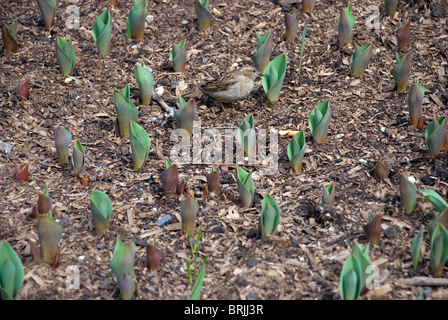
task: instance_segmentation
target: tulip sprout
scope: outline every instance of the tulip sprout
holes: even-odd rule
[[[4,23],[2,23],[2,35],[4,47],[7,51],[9,51],[13,53],[17,51],[18,46],[17,41],[17,22],[16,22],[10,26]]]
[[[365,236],[366,234],[366,241],[371,242],[376,245],[379,245],[380,241],[381,231],[382,233],[381,222],[381,213],[380,215],[379,213],[375,215],[369,214],[369,219],[368,223],[364,226]]]
[[[63,127],[57,127],[55,131],[55,145],[58,157],[58,163],[61,165],[66,164],[68,161],[68,153],[72,138],[72,134],[68,130]]]
[[[371,55],[372,51],[372,47],[370,43],[369,43],[360,47],[355,44],[354,47],[354,53],[351,57],[350,64],[351,75],[354,76],[358,76],[362,78],[369,62]]]
[[[383,161],[379,160],[377,160],[374,170],[375,177],[378,182],[380,182],[389,177],[390,170],[389,166],[384,163]]]
[[[196,222],[196,218],[199,208],[199,206],[193,195],[187,191],[187,197],[181,202],[180,206],[180,210],[182,230],[182,234],[194,234],[194,229]]]
[[[166,170],[161,174],[160,178],[164,192],[168,194],[173,194],[177,192],[179,181],[178,166],[175,164],[171,164],[171,163],[167,158],[165,164]]]
[[[109,198],[105,192],[98,190],[92,191],[90,202],[90,206],[92,214],[95,231],[96,236],[101,236],[105,231],[110,229],[110,220],[112,212],[112,204]]]
[[[448,225],[448,209],[445,209],[443,212],[439,213],[436,214],[436,215],[431,221],[428,226],[428,234],[431,239],[432,235],[438,224],[440,224],[445,227],[447,227]]]
[[[341,8],[340,11],[340,16],[338,28],[338,39],[339,47],[342,47],[352,42],[352,32],[355,22],[356,22],[352,14],[352,9],[351,5],[349,5],[345,8]]]
[[[102,13],[99,17],[95,17],[95,22],[93,26],[92,33],[95,42],[97,46],[98,50],[101,55],[105,56],[109,55],[110,51],[110,45],[112,26],[111,21],[110,10],[108,9]]]
[[[256,31],[257,45],[257,49],[255,54],[252,58],[253,63],[259,72],[263,73],[267,65],[269,64],[273,46],[273,35],[270,31],[266,35],[262,36]]]
[[[315,6],[316,0],[302,0],[302,11],[305,12],[309,12],[313,11],[313,10]]]
[[[133,71],[137,81],[139,89],[141,101],[143,105],[149,105],[151,101],[151,95],[153,91],[154,84],[154,80],[152,72],[150,68],[146,67],[142,60],[140,65],[134,67]]]
[[[291,13],[286,12],[285,15],[285,25],[286,33],[285,40],[288,42],[294,42],[295,39],[298,31],[298,29],[297,12],[295,11]]]
[[[403,24],[399,21],[399,27],[396,32],[397,43],[399,51],[400,50],[404,49],[409,46],[410,30],[410,21],[406,22],[408,23]]]
[[[22,81],[19,77],[19,83],[17,87],[17,93],[22,97],[25,99],[28,99],[29,91],[29,78],[27,78],[24,80]]]
[[[55,15],[56,5],[56,1],[54,0],[38,0],[38,4],[40,9],[42,13],[46,31],[50,31],[51,27],[53,26]]]
[[[254,183],[250,173],[245,171],[244,169],[238,166],[237,169],[237,184],[240,196],[240,200],[242,208],[243,207],[248,208],[252,207],[254,194]]]
[[[143,167],[145,163],[149,153],[150,147],[150,139],[148,133],[137,123],[130,120],[129,128],[130,136],[130,142],[132,150],[133,162],[134,166],[134,170],[138,170],[138,169]]]
[[[14,163],[15,170],[14,179],[16,181],[28,181],[29,163],[26,163],[21,169],[19,166],[15,161]]]
[[[197,109],[196,105],[192,99],[187,102],[179,95],[179,109],[175,112],[174,117],[178,125],[181,129],[185,129],[189,134],[190,139],[193,133],[193,128],[194,120],[197,114]]]
[[[430,156],[434,159],[444,147],[445,142],[447,133],[447,121],[445,116],[437,118],[432,121],[428,125],[425,132],[425,138],[426,144],[428,148]]]
[[[119,92],[116,88],[114,91],[114,104],[117,116],[118,131],[121,137],[129,135],[129,121],[131,120],[137,122],[139,114],[138,110],[130,100],[130,88],[128,83],[122,92]]]
[[[305,149],[306,144],[305,137],[303,130],[302,130],[295,134],[288,145],[287,153],[293,173],[302,173],[304,153],[306,148]]]
[[[323,187],[322,197],[321,198],[321,203],[325,203],[330,206],[332,206],[334,200],[335,194],[335,190],[334,183],[332,183],[325,187]]]
[[[405,54],[402,58],[397,52],[396,57],[396,66],[391,70],[391,74],[393,75],[395,83],[395,89],[397,92],[401,92],[405,91],[407,86],[407,82],[409,77],[411,67],[411,63],[412,59],[410,54]]]
[[[163,253],[160,249],[156,247],[156,243],[154,240],[154,244],[152,244],[148,243],[146,247],[146,260],[147,266],[150,271],[153,271],[158,269],[160,265],[160,263],[163,257]]]
[[[424,230],[424,226],[421,226],[420,230],[414,238],[411,245],[413,264],[413,268],[415,269],[417,268],[420,257],[421,249],[423,242]]]
[[[363,248],[356,242],[352,248],[352,252],[350,256],[344,264],[340,278],[340,289],[342,300],[357,300],[364,291],[366,286],[366,281],[370,274],[367,274],[367,268],[372,265],[369,256],[369,243]]]
[[[250,114],[243,120],[239,126],[237,133],[237,138],[239,145],[243,148],[245,156],[250,157],[255,157],[257,152],[257,142],[253,116],[254,115]]]
[[[268,100],[269,104],[273,104],[277,100],[279,99],[280,93],[284,79],[286,74],[286,70],[287,62],[286,55],[283,53],[278,56],[271,61],[268,65],[264,71],[262,79],[262,84]]]
[[[128,16],[126,20],[126,28],[127,26],[126,34],[128,39],[133,39],[137,41],[143,40],[145,28],[145,24],[148,1],[146,0],[134,0],[134,6],[130,11]]]
[[[195,11],[198,19],[198,24],[200,29],[206,29],[211,27],[212,20],[212,16],[209,10],[209,0],[194,0]]]
[[[387,16],[389,16],[389,18],[393,19],[396,13],[397,6],[398,4],[398,0],[386,0],[384,1],[385,5],[385,11]]]
[[[219,195],[220,185],[220,173],[216,169],[212,168],[206,178],[207,182],[207,186],[208,190],[210,193],[214,193],[218,196]]]
[[[431,245],[430,264],[432,274],[437,277],[442,275],[444,267],[448,258],[448,232],[442,224],[438,224],[433,233],[431,239]]]
[[[72,46],[70,41],[68,41],[63,38],[58,36],[56,43],[56,52],[61,71],[64,77],[69,76],[73,74],[76,61],[76,54]]]
[[[415,83],[411,85],[409,89],[408,100],[408,109],[410,117],[410,122],[413,127],[419,129],[423,126],[423,121],[422,110],[423,100],[425,92],[425,88],[416,81]]]
[[[58,223],[54,221],[50,214],[38,215],[37,227],[37,231],[39,239],[40,245],[40,255],[44,260],[44,261],[52,263],[53,266],[59,258],[60,251],[59,250],[59,244],[62,237],[62,228]]]
[[[111,268],[117,280],[119,287],[120,295],[123,300],[131,300],[135,290],[135,284],[133,278],[134,257],[135,255],[136,247],[135,243],[131,240],[124,243],[117,236],[116,245],[114,251],[113,258],[110,264],[110,268]]]
[[[261,208],[261,214],[259,222],[259,230],[262,240],[266,240],[269,235],[276,233],[280,218],[280,214],[281,212],[278,205],[272,196],[267,193],[264,197]]]
[[[85,163],[85,155],[83,147],[79,140],[77,140],[74,145],[72,152],[72,159],[71,157],[73,167],[75,170],[76,177],[78,177],[80,172],[84,169]]]
[[[174,71],[176,72],[183,73],[185,72],[186,60],[186,40],[182,40],[176,44],[173,45],[170,54],[169,58],[173,66]]]
[[[447,209],[448,209],[448,204],[436,191],[428,189],[426,189],[422,191],[422,193],[427,200],[432,204],[438,213],[441,213]]]
[[[313,137],[314,142],[320,144],[325,142],[327,135],[331,119],[331,108],[328,100],[321,103],[312,110],[309,116],[309,125],[311,133]]]
[[[24,277],[24,272],[22,262],[17,254],[7,241],[2,241],[0,244],[0,295],[3,300],[12,300],[16,297],[18,292],[22,285]]]
[[[408,179],[410,178],[401,173],[400,178],[400,188],[399,186],[400,194],[400,199],[401,203],[405,210],[408,214],[412,213],[416,205],[417,188],[413,182]]]

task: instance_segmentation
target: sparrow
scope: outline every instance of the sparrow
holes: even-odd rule
[[[202,84],[198,90],[183,95],[184,98],[190,98],[202,95],[207,95],[216,100],[222,103],[230,103],[241,100],[247,97],[254,88],[255,84],[255,79],[259,76],[264,75],[258,71],[254,66],[244,66],[239,69],[229,73],[220,78]]]

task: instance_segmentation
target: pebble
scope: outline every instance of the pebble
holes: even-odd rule
[[[4,152],[5,154],[9,153],[12,149],[11,145],[3,141],[0,141],[0,150]]]
[[[166,214],[160,218],[157,222],[157,226],[161,227],[162,226],[163,226],[171,220],[171,216],[170,214]]]
[[[164,92],[164,88],[161,86],[160,86],[156,88],[155,91],[159,96],[162,96]]]
[[[182,23],[184,25],[188,24],[188,21],[186,20],[182,20],[181,24]]]

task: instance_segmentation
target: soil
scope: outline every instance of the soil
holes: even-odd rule
[[[255,33],[274,32],[273,58],[282,53],[287,54],[288,66],[279,100],[269,105],[259,78],[254,92],[245,100],[224,106],[207,97],[196,99],[202,129],[236,128],[247,115],[253,114],[257,129],[304,130],[307,146],[302,174],[292,174],[286,151],[291,136],[278,135],[279,149],[278,171],[272,175],[263,175],[260,166],[244,166],[253,173],[255,184],[255,201],[252,209],[240,208],[234,165],[218,166],[221,174],[220,196],[202,195],[210,164],[180,164],[179,172],[199,204],[196,231],[202,228],[198,264],[208,255],[201,296],[203,300],[226,299],[251,300],[340,299],[339,277],[353,241],[367,245],[364,229],[370,214],[381,214],[382,235],[379,245],[370,244],[370,258],[379,270],[379,287],[363,295],[360,299],[416,299],[422,290],[424,299],[447,299],[448,289],[443,286],[420,286],[403,282],[418,276],[432,278],[429,261],[429,240],[425,234],[423,254],[417,270],[412,267],[411,242],[422,224],[425,228],[437,212],[419,191],[430,188],[446,198],[448,190],[446,150],[434,158],[429,157],[425,141],[425,128],[431,120],[445,114],[448,106],[447,77],[448,42],[447,1],[400,1],[394,20],[385,16],[383,3],[379,5],[380,28],[369,28],[367,22],[377,1],[362,0],[351,3],[356,21],[352,42],[359,44],[371,43],[374,48],[370,62],[363,78],[351,78],[349,64],[354,46],[339,47],[337,42],[339,9],[348,5],[338,1],[318,0],[312,13],[303,13],[297,1],[257,1],[251,0],[211,1],[210,6],[214,11],[212,29],[199,30],[192,1],[168,0],[149,1],[144,41],[137,42],[126,38],[126,18],[133,2],[121,0],[111,8],[105,0],[57,1],[56,20],[49,38],[36,1],[15,0],[8,3],[0,13],[0,21],[10,24],[17,20],[19,50],[15,53],[0,50],[0,140],[12,146],[11,152],[0,151],[0,239],[8,241],[22,260],[26,277],[16,299],[23,300],[50,299],[120,299],[119,290],[110,266],[116,239],[133,240],[137,246],[134,265],[135,300],[188,299],[193,287],[187,276],[187,261],[193,258],[186,236],[180,233],[180,202],[185,196],[166,197],[159,179],[175,142],[169,137],[178,124],[159,104],[141,105],[133,67],[142,60],[153,70],[155,87],[164,89],[160,96],[172,108],[178,108],[178,95],[241,65],[250,64],[257,45]],[[395,65],[396,44],[395,33],[400,21],[412,20],[410,46],[399,53],[412,53],[412,68],[408,84],[418,80],[426,89],[423,107],[425,125],[419,131],[410,125],[407,107],[407,92],[397,94],[390,71]],[[140,111],[139,122],[151,136],[151,150],[144,168],[134,172],[129,140],[115,135],[114,87],[121,91],[129,82],[131,89],[131,99]],[[38,245],[36,221],[30,217],[31,209],[46,186],[53,203],[52,215],[63,228],[59,266],[55,269],[45,262],[33,260],[30,244]],[[92,179],[89,187],[82,186],[70,164],[58,165],[54,143],[54,131],[57,126],[65,126],[83,144],[86,155],[85,175]],[[102,237],[95,236],[89,204],[91,192],[96,189],[107,192],[113,204],[111,227]],[[261,202],[266,192],[274,197],[282,210],[277,235],[264,241],[258,235]],[[113,23],[111,54],[103,59],[98,53],[91,34],[94,18],[110,7]],[[308,125],[308,117],[313,107],[328,99],[333,110],[326,143],[314,144]],[[77,55],[75,74],[68,81],[62,76],[55,54],[55,36],[62,36],[71,41]],[[400,172],[415,177],[419,192],[415,211],[407,215],[400,203],[398,187]],[[169,57],[171,46],[184,38],[188,44],[186,73],[173,73]],[[284,42],[284,13],[298,10],[299,33],[293,43]],[[164,253],[160,268],[151,272],[146,265],[146,244],[155,242]],[[320,205],[322,187],[335,183],[335,198],[332,207]],[[30,77],[30,99],[20,98],[15,91],[18,77]],[[392,170],[384,181],[375,180],[374,167],[378,160],[386,161]],[[14,182],[14,163],[30,165],[28,182]],[[73,4],[79,9],[79,27],[69,29],[66,23],[72,18],[66,9]],[[307,29],[302,69],[298,75],[301,31],[307,22]],[[66,284],[75,269],[80,270],[79,288],[69,288]],[[158,222],[166,213],[172,217],[164,226],[158,226]],[[437,280],[447,278],[447,268]]]

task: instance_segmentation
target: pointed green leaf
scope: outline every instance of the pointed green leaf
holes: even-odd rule
[[[425,133],[425,139],[428,149],[429,153],[431,157],[436,157],[441,150],[443,149],[447,133],[447,124],[446,117],[442,116],[433,120],[427,127]]]
[[[114,94],[114,104],[117,115],[118,124],[119,126],[120,136],[125,136],[129,134],[129,121],[131,120],[137,122],[139,114],[138,110],[130,100],[130,91],[129,84],[127,84],[123,92],[119,92],[119,91],[115,89]]]
[[[41,247],[41,255],[45,262],[52,262],[57,252],[62,235],[63,230],[61,226],[56,222],[48,215],[39,215],[37,225],[37,230]]]
[[[172,49],[170,53],[170,61],[172,62],[173,68],[175,72],[185,72],[186,58],[186,40],[182,40],[176,44],[172,46]]]
[[[426,189],[422,191],[422,193],[425,197],[435,208],[439,213],[443,212],[444,210],[448,208],[448,204],[447,203],[436,191],[428,189]]]
[[[294,42],[296,36],[298,31],[298,23],[296,15],[296,14],[295,10],[293,13],[285,13],[285,25],[286,33],[285,40],[288,42]]]
[[[368,63],[369,63],[372,51],[372,47],[370,43],[369,43],[359,47],[355,44],[355,51],[351,58],[350,63],[350,68],[352,76],[356,76],[363,77],[364,72],[367,67]]]
[[[260,233],[263,239],[265,239],[267,235],[270,235],[276,232],[279,223],[280,217],[280,210],[278,205],[272,196],[267,193],[264,197],[261,208],[261,213],[259,225],[260,229]]]
[[[181,202],[180,207],[180,209],[182,229],[182,233],[185,234],[193,234],[196,221],[196,217],[199,209],[199,206],[196,200],[192,196],[188,196]]]
[[[153,75],[149,68],[145,66],[144,62],[142,61],[140,66],[134,67],[133,71],[137,81],[139,89],[141,100],[143,105],[148,105],[151,101],[151,95],[153,91],[154,84],[154,80]]]
[[[138,1],[134,1],[134,6],[130,11],[126,21],[127,30],[126,33],[128,39],[132,38],[137,41],[143,40],[145,28],[145,24],[147,8],[148,4],[147,0],[142,0]]]
[[[396,32],[396,34],[398,49],[401,50],[407,47],[408,47],[409,43],[410,33],[410,19],[407,23],[403,24],[399,23],[399,27]]]
[[[348,259],[345,262],[343,266],[340,278],[340,292],[342,300],[357,300],[361,293],[362,285],[361,281],[362,277],[362,272],[359,263],[354,256],[350,255]]]
[[[205,256],[202,264],[195,282],[192,292],[190,296],[190,300],[200,300],[202,286],[205,273],[205,267],[207,260],[208,256]]]
[[[76,176],[78,176],[81,171],[83,170],[85,163],[85,155],[83,147],[80,142],[81,141],[77,140],[74,145],[72,152],[72,164],[75,171]]]
[[[448,259],[448,232],[442,224],[438,224],[432,235],[431,240],[431,254],[430,261],[431,271],[435,276],[439,276],[442,274],[444,265]]]
[[[56,7],[56,1],[54,0],[38,0],[38,4],[41,11],[43,15],[44,24],[47,31],[51,31],[50,30],[54,22],[55,13]]]
[[[306,142],[305,137],[303,130],[302,130],[295,134],[288,145],[287,150],[287,154],[290,162],[291,168],[294,173],[301,173],[303,165],[303,159],[305,151]]]
[[[121,296],[123,300],[130,300],[135,290],[135,285],[132,277],[133,273],[134,259],[136,247],[134,242],[131,240],[124,243],[117,237],[116,246],[115,246],[113,258],[110,264],[110,266],[118,282]]]
[[[269,63],[272,51],[273,45],[273,35],[270,31],[264,36],[262,36],[256,32],[257,42],[257,49],[255,54],[252,58],[254,65],[259,72],[263,73],[266,67]]]
[[[416,81],[415,83],[411,85],[409,89],[408,100],[408,109],[410,116],[410,122],[413,127],[418,128],[419,122],[422,116],[422,108],[425,91],[425,88]]]
[[[112,28],[110,12],[109,10],[105,10],[99,17],[95,17],[95,22],[93,26],[92,33],[93,37],[98,49],[99,53],[103,55],[109,55],[110,51],[110,44]]]
[[[400,200],[407,214],[411,213],[414,209],[416,204],[417,191],[417,188],[414,183],[409,180],[408,177],[402,174],[400,177]]]
[[[345,8],[341,8],[340,11],[340,15],[338,29],[338,37],[339,47],[342,47],[352,42],[352,32],[354,25],[356,21],[353,16],[352,14],[351,5],[349,5]]]
[[[62,127],[57,127],[55,131],[55,145],[58,156],[58,163],[62,165],[68,162],[68,158],[69,148],[71,143],[72,135],[68,130]]]
[[[424,227],[425,226],[421,226],[420,230],[414,238],[412,242],[411,248],[412,252],[413,264],[414,269],[416,269],[417,268],[420,257],[421,248],[423,243]]]
[[[197,114],[197,109],[196,105],[192,99],[187,102],[181,97],[179,97],[180,108],[175,112],[174,117],[179,127],[179,128],[187,130],[191,138],[192,137],[193,131],[193,124]]]
[[[393,75],[395,82],[395,90],[398,92],[402,92],[406,90],[408,80],[410,72],[412,59],[410,54],[405,54],[402,58],[397,52],[396,57],[396,66],[391,70],[391,74]]]
[[[76,54],[70,42],[61,37],[58,36],[56,43],[56,51],[58,60],[63,76],[65,77],[73,74],[76,61]]]
[[[0,243],[0,288],[2,300],[14,299],[23,283],[24,276],[24,272],[22,263],[19,257],[12,247],[10,246],[8,242],[4,241]]]
[[[286,74],[287,59],[285,54],[281,54],[271,61],[265,69],[262,79],[262,83],[264,90],[267,95],[268,101],[271,104],[279,99],[280,93],[282,86],[284,78]]]
[[[311,111],[309,118],[309,125],[311,133],[312,133],[313,139],[316,143],[325,143],[331,119],[331,109],[329,101],[323,101]]]
[[[200,29],[206,29],[211,27],[212,19],[212,15],[209,10],[209,0],[194,0],[195,11],[198,19],[198,24]]]
[[[133,160],[134,166],[134,170],[136,170],[143,167],[149,153],[150,147],[150,139],[148,133],[139,125],[136,122],[130,121],[130,142],[132,150]]]
[[[17,22],[14,23],[14,24],[10,26],[5,23],[2,23],[2,34],[4,46],[5,49],[13,53],[17,51],[18,46],[16,32],[17,34]]]
[[[250,173],[245,171],[244,169],[238,166],[237,169],[237,184],[240,196],[240,199],[242,207],[244,207],[248,208],[252,207],[253,202],[254,190],[254,183]]]

